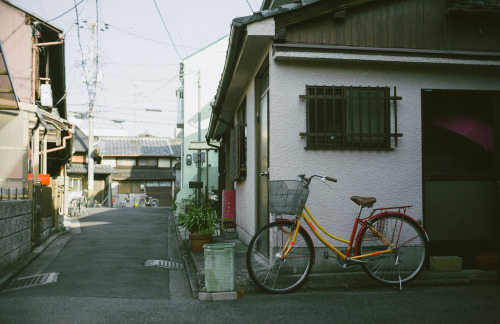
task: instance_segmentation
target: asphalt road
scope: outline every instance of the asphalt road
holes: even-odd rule
[[[274,323],[286,321],[290,323],[314,322],[327,323],[500,323],[500,284],[427,287],[414,287],[401,291],[382,287],[362,289],[347,289],[340,287],[332,289],[303,289],[288,295],[272,295],[256,291],[248,292],[243,299],[217,302],[199,301],[193,297],[185,269],[173,270],[157,267],[144,266],[145,260],[152,259],[182,262],[172,217],[168,209],[136,208],[104,209],[89,209],[89,215],[80,219],[82,233],[70,233],[62,235],[52,243],[47,250],[17,277],[53,272],[60,273],[57,282],[15,290],[0,292],[0,323],[199,323]]]

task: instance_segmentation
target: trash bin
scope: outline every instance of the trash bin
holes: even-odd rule
[[[234,290],[234,243],[218,243],[214,244],[204,244],[205,282],[207,292],[225,292]]]

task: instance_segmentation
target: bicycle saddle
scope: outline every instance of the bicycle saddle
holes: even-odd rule
[[[370,207],[376,202],[376,198],[374,197],[366,197],[352,196],[351,199],[354,202],[358,205],[362,206],[363,207]]]

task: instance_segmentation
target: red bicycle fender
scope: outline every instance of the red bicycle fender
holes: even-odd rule
[[[308,231],[302,226],[299,227],[307,234],[307,235],[311,243],[313,250],[313,265],[315,262],[315,248],[314,243]],[[293,221],[285,218],[276,218],[275,221],[282,221],[290,223],[294,223]]]

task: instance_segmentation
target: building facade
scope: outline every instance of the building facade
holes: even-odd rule
[[[217,148],[205,145],[205,141],[211,110],[211,106],[224,63],[224,54],[227,47],[228,36],[226,36],[209,45],[201,50],[182,60],[180,77],[183,87],[177,90],[178,106],[178,126],[182,131],[182,158],[181,177],[182,185],[176,199],[186,198],[194,192],[189,186],[189,182],[203,182],[203,192],[204,196],[209,191],[219,191],[219,173]]]
[[[180,141],[176,139],[153,137],[108,137],[98,137],[95,144],[99,147],[101,159],[101,168],[113,168],[117,172],[110,175],[110,199],[113,207],[122,203],[126,206],[133,206],[146,196],[158,198],[162,207],[168,207],[172,206],[175,189],[175,166],[180,160],[179,151]]]
[[[315,218],[329,231],[349,236],[357,207],[348,198],[352,196],[376,196],[376,207],[412,205],[409,214],[422,221],[429,234],[431,255],[459,255],[464,257],[464,267],[473,265],[473,256],[490,248],[496,250],[495,238],[499,236],[498,182],[500,178],[500,77],[500,30],[498,2],[482,7],[471,6],[462,1],[396,0],[391,1],[304,1],[281,5],[265,0],[261,12],[233,20],[226,61],[215,99],[207,139],[221,141],[220,169],[226,169],[223,189],[236,189],[236,221],[239,238],[248,242],[256,230],[269,222],[267,193],[269,180],[293,180],[299,174],[318,174],[339,178],[331,189],[319,182],[311,184],[308,205]]]

